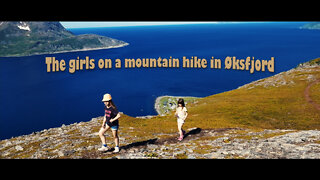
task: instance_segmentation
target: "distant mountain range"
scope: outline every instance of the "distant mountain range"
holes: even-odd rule
[[[78,51],[90,50],[99,49],[105,49],[125,46],[129,44],[123,41],[103,36],[92,34],[75,35],[71,32],[67,30],[58,22],[16,22],[11,21],[7,22],[0,22],[0,57],[19,56],[26,56],[40,54],[47,54],[63,52]]]

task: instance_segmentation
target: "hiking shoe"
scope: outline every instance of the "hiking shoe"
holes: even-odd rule
[[[120,151],[119,147],[115,147],[114,151],[112,152],[117,153]]]
[[[110,149],[108,147],[103,146],[97,150],[103,152],[105,151],[108,151]]]

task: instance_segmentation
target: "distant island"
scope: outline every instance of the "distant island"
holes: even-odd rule
[[[156,98],[154,107],[159,116],[164,116],[171,112],[176,110],[177,106],[177,102],[179,98],[183,98],[185,102],[186,106],[189,102],[191,104],[197,102],[198,99],[200,99],[200,97],[182,96],[170,96],[166,95],[164,96],[160,96]]]
[[[320,30],[320,22],[311,22],[313,23],[308,23],[300,27],[302,29],[316,29]]]
[[[58,22],[19,22],[9,21],[7,22],[0,22],[0,57],[9,57],[26,56],[42,54],[48,54],[65,52],[80,51],[103,49],[122,47],[128,45],[126,42],[108,37],[93,34],[89,34],[75,35],[71,32],[67,30]]]

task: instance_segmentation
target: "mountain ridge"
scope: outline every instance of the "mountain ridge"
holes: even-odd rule
[[[128,45],[126,42],[112,38],[93,34],[89,34],[75,35],[71,32],[67,30],[62,26],[60,22],[33,22],[12,21],[8,22],[0,22],[0,57],[12,57],[27,56],[43,54],[49,54],[67,52],[92,50],[113,48],[122,47]]]

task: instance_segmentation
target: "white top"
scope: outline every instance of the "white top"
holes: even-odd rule
[[[187,108],[185,107],[178,107],[176,110],[176,114],[177,118],[181,120],[185,120],[187,116]]]

